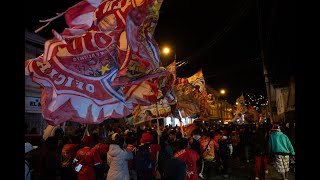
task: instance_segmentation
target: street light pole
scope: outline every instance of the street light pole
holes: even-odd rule
[[[220,108],[219,107],[220,113],[220,118],[222,123],[224,123],[223,116],[223,111],[222,107],[223,109],[222,95],[223,95],[227,92],[223,89],[221,89],[220,92],[219,96]]]
[[[220,101],[220,113],[221,121],[224,125],[223,115],[223,111],[222,108],[223,104],[221,98]]]

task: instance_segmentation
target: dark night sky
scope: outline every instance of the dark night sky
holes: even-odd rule
[[[190,77],[200,69],[202,69],[206,84],[217,90],[223,88],[227,90],[227,98],[231,103],[243,93],[249,92],[266,95],[264,79],[262,69],[262,60],[260,56],[260,50],[258,18],[258,12],[262,12],[263,46],[265,54],[265,60],[270,76],[271,82],[280,83],[287,80],[289,76],[294,74],[293,63],[295,59],[295,53],[294,3],[287,0],[279,2],[276,0],[245,0],[235,1],[231,0],[215,1],[165,0],[160,10],[160,15],[155,34],[155,36],[160,48],[166,45],[170,46],[173,51],[172,56],[161,56],[165,66],[173,60],[175,52],[178,61],[188,61],[186,65],[178,68],[177,73],[178,77]],[[79,0],[63,0],[45,1],[33,0],[31,1],[25,1],[25,25],[29,30],[34,30],[43,25],[37,20],[50,18],[63,11]],[[60,32],[66,27],[61,17],[59,20],[54,21],[38,34],[47,37],[51,37],[50,30],[53,28]],[[262,7],[262,11],[258,11],[258,2],[263,2]]]

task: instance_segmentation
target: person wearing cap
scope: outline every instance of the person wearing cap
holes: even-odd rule
[[[154,141],[154,137],[151,133],[147,132],[144,132],[141,137],[140,141],[140,145],[136,148],[139,150],[141,149],[148,148],[149,146],[150,152],[150,161],[152,162],[153,172],[149,173],[144,173],[137,171],[138,177],[138,179],[142,179],[149,180],[155,179],[156,167],[155,169],[157,159],[156,157],[157,151],[158,153],[161,149],[161,147],[159,144],[155,144]]]
[[[291,156],[295,156],[295,152],[293,147],[288,137],[288,136],[281,132],[280,126],[278,124],[274,124],[272,129],[271,130],[269,141],[269,149],[275,157],[276,170],[281,174],[283,180],[288,180],[289,164],[289,157]]]
[[[93,137],[91,136],[84,136],[83,140],[82,138],[83,147],[77,151],[75,159],[74,158],[74,163],[76,163],[76,167],[75,169],[77,172],[77,179],[80,180],[95,180],[96,178],[95,170],[95,166],[101,164],[102,162],[101,158],[96,150],[92,149],[93,143]]]

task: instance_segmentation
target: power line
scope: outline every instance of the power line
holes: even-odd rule
[[[204,47],[203,47],[197,51],[197,52],[190,56],[180,61],[192,61],[190,60],[201,55],[202,54],[210,48],[214,46],[226,33],[232,29],[233,25],[243,17],[247,12],[249,5],[248,0],[243,3],[245,5],[241,6],[240,15],[238,14],[236,14],[225,23],[226,24],[220,33],[215,37]]]

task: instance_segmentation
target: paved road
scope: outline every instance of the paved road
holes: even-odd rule
[[[216,171],[211,171],[207,180],[225,180],[229,179],[236,180],[254,180],[255,178],[255,169],[253,161],[247,164],[238,160],[232,160],[231,162],[230,173],[229,177],[224,177],[221,175],[217,175]],[[274,166],[270,165],[268,165],[269,173],[264,177],[260,177],[260,180],[282,180],[281,176],[276,170]],[[295,180],[295,174],[293,171],[289,171],[289,175],[288,179],[291,180]],[[199,176],[199,180],[203,180],[200,178]]]

